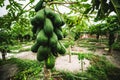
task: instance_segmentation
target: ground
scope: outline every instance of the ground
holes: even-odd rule
[[[24,59],[36,60],[36,53],[34,53],[30,51],[24,51],[26,52],[21,52],[17,54],[9,54],[8,52],[7,57],[7,58],[14,57]],[[106,55],[106,57],[111,63],[120,68],[120,57],[119,59],[120,55],[118,51],[113,51],[113,54],[112,52],[113,55]],[[89,53],[93,51],[91,51],[86,48],[75,46],[74,45],[71,49],[71,53],[74,52],[78,52]],[[65,65],[67,61],[69,65],[69,61],[67,59],[69,58],[66,58],[70,56],[67,55],[65,56],[61,56],[56,59],[57,61],[55,62],[57,62],[56,64],[61,62],[61,60],[63,65],[65,61]],[[96,49],[94,52],[95,55],[99,55],[100,56],[105,55],[105,54],[107,51],[103,49]],[[72,61],[71,62],[71,66],[74,65],[74,62],[78,63],[78,66],[80,64],[78,59],[77,56],[73,55],[72,57],[71,55]],[[75,67],[71,67],[70,70],[73,68]],[[26,47],[30,47],[32,46],[28,46]],[[85,63],[90,63],[88,62],[87,62]],[[0,57],[1,59],[1,55]],[[68,67],[67,65],[66,67]],[[76,69],[77,71],[77,68]]]
[[[96,55],[103,56],[103,55],[113,64],[117,67],[120,68],[120,56],[119,51],[114,51],[113,50],[112,55],[106,55],[108,51],[107,50],[109,49],[105,48],[97,48],[93,47],[92,50],[88,49],[87,47],[83,47],[80,45],[81,46],[75,45],[70,48],[67,48],[67,50],[68,52],[66,53],[69,53],[69,49],[71,53],[79,53],[77,52],[86,53],[94,53]],[[73,54],[72,54],[71,59],[71,63],[69,60],[69,55],[67,54],[68,55],[63,56],[59,56],[56,60],[55,69],[59,71],[66,71],[73,72],[73,73],[81,70],[82,72],[81,63],[79,59],[78,61],[78,56]],[[7,53],[6,57],[9,58],[14,57],[22,59],[25,59],[36,60],[36,53],[34,53],[30,51],[23,51],[25,52],[20,52],[16,54]],[[90,64],[89,60],[85,59],[83,60],[84,64],[84,68],[82,69],[86,70],[87,68],[88,66],[89,68]],[[11,67],[7,68],[10,69],[8,70],[7,71],[5,69],[5,67],[9,65],[10,64],[2,66],[0,68],[0,73],[6,71],[6,72],[10,71],[9,70],[11,70]],[[106,46],[103,44],[95,43],[94,45],[101,47],[101,46],[104,47]],[[12,65],[13,68],[12,69],[13,69],[17,71],[17,69],[15,65]],[[25,48],[29,48],[32,46],[24,46],[26,47],[22,47]],[[6,74],[11,74],[11,72],[8,73],[3,73]],[[1,59],[1,55],[0,57]],[[15,74],[14,72],[13,74]]]

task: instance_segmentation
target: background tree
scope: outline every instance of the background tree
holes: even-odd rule
[[[107,24],[105,23],[101,23],[99,24],[93,25],[89,27],[89,30],[90,34],[96,34],[96,39],[99,40],[99,37],[103,35],[106,35],[106,30]]]
[[[105,17],[109,16],[109,15],[111,12],[115,12],[117,14],[119,21],[120,19],[120,15],[119,14],[120,8],[119,10],[120,5],[120,1],[118,0],[92,0],[91,2],[92,4],[91,8],[91,12],[95,11],[96,9],[97,11],[97,13],[96,20],[105,19]]]
[[[116,36],[115,35],[116,33],[120,31],[120,24],[118,19],[117,16],[111,16],[106,19],[107,25],[107,30],[109,34],[109,43],[108,41],[109,47],[109,51],[111,54],[112,48],[112,46],[115,41]]]
[[[35,0],[31,0],[26,4],[25,5],[25,6],[14,0],[8,0],[9,3],[6,6],[6,10],[8,11],[7,14],[4,15],[0,17],[0,25],[1,23],[0,28],[0,50],[3,54],[5,52],[3,51],[8,51],[9,48],[8,47],[9,44],[12,44],[13,45],[16,39],[19,38],[22,40],[23,36],[24,38],[29,35],[30,38],[31,36],[31,27],[29,21],[29,16],[33,16],[34,14],[33,7],[31,7],[27,10],[26,11],[26,7],[31,6],[34,1]],[[0,2],[0,6],[3,7],[5,6],[4,3],[6,1],[2,0]],[[27,12],[30,11],[29,13]],[[7,45],[7,49],[6,47]]]
[[[114,44],[116,36],[116,32],[117,34],[120,30],[119,21],[117,17],[118,16],[111,16],[107,18],[106,18],[104,22],[105,23],[95,24],[97,25],[92,25],[89,29],[90,33],[92,34],[96,34],[96,37],[98,40],[99,36],[100,35],[108,35],[108,40],[109,50],[110,54],[112,50],[112,45]]]

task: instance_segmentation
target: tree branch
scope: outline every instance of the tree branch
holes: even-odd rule
[[[32,2],[30,2],[26,4],[23,8],[23,11],[28,5]]]
[[[77,4],[79,2],[49,2],[49,5],[56,4]]]

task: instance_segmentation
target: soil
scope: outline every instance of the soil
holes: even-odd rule
[[[17,66],[18,65],[12,64],[6,64],[2,66],[0,66],[0,80],[11,80],[11,76],[12,77],[16,74],[18,69]]]
[[[86,59],[82,60],[82,62],[79,60],[78,59],[78,55],[73,55],[71,56],[71,60],[69,60],[69,55],[64,55],[66,56],[61,56],[56,59],[55,68],[56,70],[61,71],[70,72],[75,73],[82,72],[82,70],[85,71],[83,70],[87,70],[87,69],[90,65],[90,61]],[[81,67],[81,63],[82,64],[84,64],[82,66],[84,67]]]

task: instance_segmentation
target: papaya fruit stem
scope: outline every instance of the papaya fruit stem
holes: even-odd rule
[[[44,66],[44,79],[42,80],[50,80],[51,78],[51,73],[50,69],[47,69],[45,63]]]

